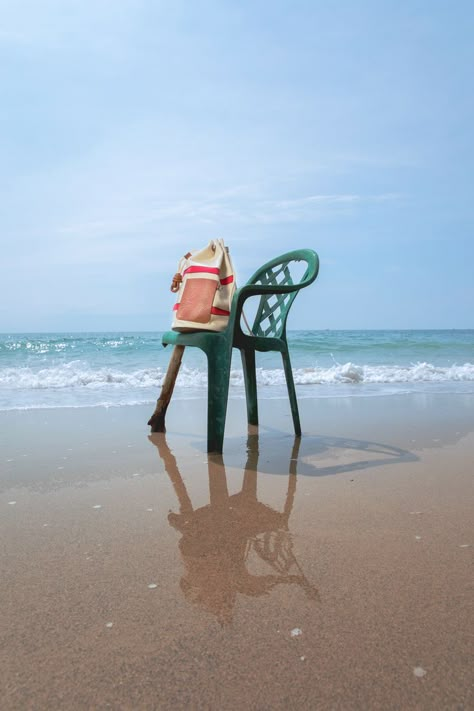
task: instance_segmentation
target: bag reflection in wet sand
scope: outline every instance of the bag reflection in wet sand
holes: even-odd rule
[[[249,435],[247,442],[248,456],[240,492],[229,496],[225,467],[221,454],[208,455],[208,466],[210,501],[206,506],[194,509],[174,456],[168,446],[164,433],[149,435],[150,441],[156,446],[179,501],[179,513],[169,513],[169,524],[182,534],[179,545],[185,568],[180,585],[186,598],[215,615],[221,624],[231,622],[237,595],[259,596],[267,594],[278,584],[301,586],[310,598],[317,599],[317,590],[306,578],[294,555],[292,538],[289,529],[289,520],[294,500],[297,479],[296,466],[300,439],[296,437],[290,457],[287,493],[282,511],[277,511],[257,499],[258,451],[258,435]],[[252,552],[269,572],[262,574],[250,573],[247,566]]]

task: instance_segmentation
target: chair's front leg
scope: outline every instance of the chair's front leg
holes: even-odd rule
[[[248,423],[249,424],[254,425],[258,425],[258,407],[257,394],[256,373],[255,350],[242,348],[240,350],[241,355],[245,386]]]
[[[218,351],[211,351],[207,353],[208,363],[208,418],[207,441],[207,452],[213,452],[222,453],[228,397],[231,359],[231,354],[227,348]]]

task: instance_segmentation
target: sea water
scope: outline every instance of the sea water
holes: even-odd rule
[[[68,333],[0,334],[0,410],[61,407],[114,406],[153,403],[158,396],[171,352],[162,346],[160,332],[122,332],[118,333]],[[474,393],[474,330],[290,331],[288,337],[298,398],[343,397],[359,397],[419,392]],[[182,400],[205,397],[207,390],[207,366],[204,354],[196,348],[187,348],[173,396]],[[287,397],[281,358],[278,353],[257,354],[258,397],[267,399]],[[235,351],[232,363],[230,397],[241,398],[245,396],[242,370],[239,354]]]

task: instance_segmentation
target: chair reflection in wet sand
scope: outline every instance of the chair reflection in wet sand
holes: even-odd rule
[[[317,599],[317,590],[309,583],[295,557],[288,524],[296,489],[296,464],[300,438],[295,439],[290,461],[287,491],[283,511],[277,511],[257,499],[258,435],[250,435],[248,439],[248,456],[240,492],[230,496],[222,454],[208,455],[210,504],[194,509],[174,457],[166,442],[165,435],[160,433],[148,436],[156,447],[172,483],[179,502],[179,513],[169,513],[169,524],[182,534],[179,546],[186,570],[180,582],[185,597],[215,615],[222,625],[232,620],[233,609],[238,593],[249,596],[267,595],[276,585],[295,585],[301,587],[310,598]],[[253,552],[257,559],[251,563],[270,571],[259,574],[249,572],[247,565]]]

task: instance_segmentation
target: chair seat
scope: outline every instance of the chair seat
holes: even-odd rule
[[[162,336],[162,341],[163,345],[173,345],[194,346],[201,347],[209,343],[212,343],[212,339],[217,343],[227,339],[227,335],[223,336],[223,332],[216,332],[198,331],[186,333],[182,333],[174,331],[167,331]]]

